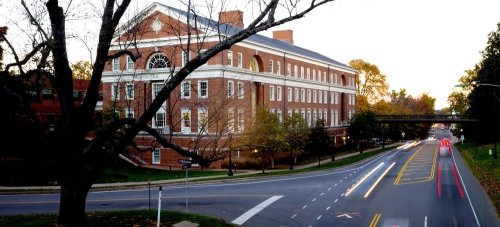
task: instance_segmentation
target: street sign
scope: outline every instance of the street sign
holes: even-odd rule
[[[197,164],[197,161],[195,160],[179,159],[178,158],[178,163],[183,164]]]
[[[189,168],[191,168],[191,164],[187,163],[189,164],[184,164],[182,165],[182,169],[185,170]]]

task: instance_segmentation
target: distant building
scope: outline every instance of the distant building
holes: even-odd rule
[[[336,142],[341,144],[341,138],[346,132],[346,127],[355,110],[355,70],[348,66],[316,52],[293,45],[293,30],[274,31],[272,39],[261,35],[254,35],[221,52],[188,76],[156,114],[150,124],[181,146],[201,152],[209,147],[210,139],[203,135],[216,134],[222,128],[211,124],[205,128],[205,123],[215,115],[224,112],[223,134],[237,135],[245,130],[251,123],[257,106],[264,106],[277,115],[280,121],[284,121],[293,113],[299,113],[312,127],[318,119],[324,119],[332,134],[336,135]],[[122,47],[125,39],[131,35],[128,31],[140,31],[135,35],[138,47],[143,57],[135,62],[125,55],[107,62],[103,78],[104,110],[111,108],[123,117],[139,117],[152,101],[172,72],[178,69],[199,53],[218,42],[218,30],[227,37],[243,28],[243,11],[220,12],[218,22],[201,16],[191,17],[191,23],[198,25],[200,29],[193,28],[193,33],[198,34],[191,41],[192,49],[188,51],[184,48],[187,42],[186,12],[158,3],[154,3],[131,20],[118,34],[124,34],[115,39],[110,52],[114,53]],[[140,165],[153,166],[170,166],[179,167],[177,159],[182,158],[174,151],[158,146],[151,152],[129,154],[132,160]],[[155,143],[153,137],[140,133],[136,138],[136,144],[150,145]],[[200,44],[200,35],[205,37]],[[192,145],[201,141],[202,145]],[[213,167],[221,167],[219,163]],[[175,30],[181,27],[185,30]]]

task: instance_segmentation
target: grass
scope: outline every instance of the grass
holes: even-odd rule
[[[489,151],[494,149],[492,144],[481,145],[477,145],[473,143],[466,143],[462,144],[457,144],[457,148],[459,149],[462,156],[466,161],[473,173],[479,181],[482,186],[485,190],[494,204],[496,208],[498,214],[500,215],[500,159],[493,159],[493,157],[489,155]]]
[[[146,210],[129,210],[127,211],[92,212],[87,212],[87,219],[89,223],[89,226],[156,226],[157,214],[155,210],[148,211]],[[171,226],[185,220],[199,224],[200,227],[224,227],[235,226],[225,222],[224,220],[196,214],[170,211],[161,211],[161,226]],[[0,226],[13,226],[17,227],[40,226],[56,226],[57,220],[57,214],[37,214],[34,215],[0,216]]]
[[[132,166],[128,164],[119,163],[107,169],[103,175],[98,179],[96,183],[104,183],[127,182],[143,182],[148,181],[148,176],[150,176],[150,180],[153,181],[162,180],[181,179],[185,178],[185,170],[176,170],[168,171],[170,170],[149,169],[138,167]],[[200,177],[224,175],[228,173],[225,171],[208,171],[194,170],[190,169],[188,174],[190,178],[195,178]]]

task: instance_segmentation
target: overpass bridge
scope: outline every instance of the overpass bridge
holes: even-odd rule
[[[478,119],[471,119],[464,115],[376,115],[376,121],[379,123],[469,123],[478,122]]]

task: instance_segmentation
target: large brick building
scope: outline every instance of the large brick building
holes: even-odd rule
[[[281,122],[293,113],[300,113],[311,126],[317,119],[324,119],[332,134],[336,135],[337,143],[341,143],[341,139],[345,134],[347,124],[355,109],[355,71],[351,68],[319,53],[293,45],[293,30],[273,31],[273,38],[258,35],[254,35],[221,52],[187,77],[176,91],[157,113],[150,124],[180,145],[189,149],[200,150],[207,149],[213,141],[210,135],[237,135],[251,124],[257,106],[264,106],[277,115]],[[218,42],[218,37],[230,35],[243,28],[243,12],[239,11],[221,12],[217,21],[200,16],[190,17],[191,33],[190,47],[187,51],[187,13],[165,5],[155,3],[135,17],[119,31],[110,52],[120,51],[126,45],[129,38],[133,36],[142,57],[134,63],[127,55],[112,60],[106,66],[103,78],[104,110],[112,108],[123,117],[136,117],[141,115],[167,79],[189,59]],[[131,160],[142,165],[177,165],[178,155],[174,151],[157,147],[153,152],[130,154]],[[149,145],[154,144],[154,138],[140,133],[135,139],[138,144]]]

